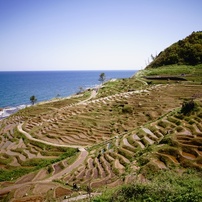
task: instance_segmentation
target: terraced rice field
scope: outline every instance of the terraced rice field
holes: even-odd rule
[[[6,119],[1,122],[0,141],[0,169],[7,174],[5,179],[2,178],[0,184],[0,196],[3,197],[11,192],[15,199],[30,197],[44,194],[45,197],[60,198],[74,193],[72,186],[74,182],[81,187],[81,190],[85,190],[88,185],[95,190],[107,186],[116,186],[130,181],[129,175],[136,175],[140,170],[144,176],[151,167],[157,169],[168,169],[172,167],[178,167],[182,169],[187,167],[202,168],[202,104],[199,97],[197,101],[198,105],[198,110],[192,116],[183,116],[178,112],[184,99],[188,99],[201,90],[201,86],[197,85],[171,84],[161,85],[145,86],[144,89],[118,93],[104,97],[98,95],[84,101],[70,101],[59,107],[52,107],[48,106],[46,110],[41,107],[38,113],[33,112],[31,117],[21,112]],[[11,170],[18,170],[24,173],[22,177],[10,176]],[[64,156],[67,152],[69,147],[75,155]],[[22,125],[22,129],[25,133],[19,133],[19,125]],[[24,134],[30,134],[33,139],[31,139]],[[79,151],[73,147],[79,148]],[[35,168],[40,165],[41,167]]]
[[[160,119],[145,125],[133,131],[128,132],[116,139],[111,140],[103,146],[91,151],[90,154],[86,160],[85,165],[80,166],[75,172],[63,177],[64,181],[80,184],[85,184],[90,182],[92,188],[96,188],[102,185],[113,185],[121,183],[120,180],[124,181],[127,174],[131,173],[131,167],[134,174],[142,165],[146,169],[152,165],[157,169],[167,169],[175,167],[183,168],[190,167],[195,168],[200,170],[202,167],[202,129],[201,124],[202,106],[202,102],[200,102],[200,109],[192,117],[191,121],[182,118],[179,112],[172,113]],[[144,153],[144,157],[140,155],[141,151],[148,151]],[[155,145],[159,145],[156,148]]]
[[[117,94],[103,98],[92,100],[82,104],[67,106],[42,116],[40,115],[27,120],[23,125],[23,129],[34,137],[40,139],[51,142],[61,144],[89,146],[104,141],[125,131],[131,130],[141,124],[154,119],[162,115],[172,109],[180,105],[181,99],[176,100],[176,95],[180,98],[189,96],[195,92],[191,92],[193,87],[183,86],[182,85],[178,92],[174,85],[160,86],[139,92],[132,92]],[[174,88],[175,90],[175,95],[171,95]],[[128,109],[130,113],[127,112]]]

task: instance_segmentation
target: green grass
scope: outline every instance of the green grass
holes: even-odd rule
[[[99,98],[114,95],[118,93],[126,92],[131,91],[133,91],[141,88],[142,84],[143,85],[141,81],[140,81],[134,77],[126,79],[118,79],[114,81],[110,81],[105,83],[101,89],[99,89],[98,95],[97,97]]]
[[[21,167],[17,168],[13,168],[8,170],[0,169],[0,182],[5,181],[10,181],[15,180],[20,177],[24,175],[34,171],[34,169],[32,168],[24,168]]]
[[[182,65],[172,65],[164,66],[157,68],[152,68],[146,69],[141,72],[140,76],[180,76],[183,74],[184,74],[184,78],[188,80],[188,81],[201,82],[202,80],[202,64],[194,66]]]
[[[28,159],[25,161],[21,161],[19,157],[18,160],[21,165],[21,167],[8,167],[8,169],[0,169],[0,182],[3,181],[7,181],[14,180],[22,176],[31,172],[36,171],[40,169],[48,166],[52,164],[63,160],[67,158],[70,162],[72,157],[74,159],[75,154],[77,154],[78,150],[74,148],[55,147],[53,146],[47,145],[42,143],[29,140],[21,133],[16,129],[14,129],[14,136],[17,138],[22,138],[25,143],[26,141],[26,144],[31,144],[39,148],[43,154],[52,154],[57,155],[57,157],[49,159],[44,159],[36,158]],[[11,160],[11,158],[4,159],[0,158],[0,162],[3,164],[8,164]],[[23,153],[24,155],[23,149],[19,148],[14,151],[16,152]]]
[[[164,75],[175,75],[188,74],[192,74],[195,70],[196,68],[194,66],[180,65],[168,65],[170,66],[165,66],[157,68],[147,69],[146,68],[145,72],[147,76]]]
[[[94,202],[110,202],[114,201],[119,202],[124,202],[126,201],[131,202],[135,201],[162,202],[160,201],[171,202],[175,201],[178,202],[200,202],[202,199],[202,182],[201,180],[202,174],[190,169],[182,174],[172,171],[168,171],[162,170],[152,174],[151,180],[146,183],[141,183],[137,181],[132,184],[124,185],[118,188],[105,191],[102,195],[97,197],[92,200]]]
[[[14,180],[22,176],[31,172],[36,171],[42,168],[48,167],[52,164],[63,160],[67,158],[69,162],[73,162],[75,159],[74,155],[78,153],[74,151],[77,149],[72,148],[68,148],[68,151],[67,151],[56,158],[46,159],[41,159],[37,158],[29,159],[23,162],[24,161],[20,162],[20,163],[22,167],[15,167],[8,169],[10,170],[0,169],[0,182]],[[73,158],[72,159],[72,160],[69,159]]]
[[[12,159],[12,157],[7,154],[0,154],[0,164],[5,165],[6,165],[10,163],[11,163]]]

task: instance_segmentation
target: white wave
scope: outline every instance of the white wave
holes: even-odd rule
[[[10,115],[15,113],[21,109],[23,109],[31,105],[20,105],[16,107],[10,107],[2,109],[2,111],[0,111],[0,119],[6,118],[6,117],[10,116]]]

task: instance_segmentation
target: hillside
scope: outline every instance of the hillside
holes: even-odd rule
[[[170,46],[163,51],[158,54],[154,59],[146,68],[155,68],[167,65],[171,65],[175,64],[182,65],[193,65],[202,64],[202,31],[197,31],[199,32],[194,32],[190,35],[186,37],[186,38],[175,43]]]
[[[0,122],[1,126],[0,185],[0,196],[3,201],[27,201],[36,199],[40,201],[50,200],[55,201],[61,201],[66,197],[75,197],[79,194],[85,194],[88,186],[94,192],[104,192],[106,185],[111,190],[119,185],[127,184],[129,185],[135,181],[142,183],[156,179],[158,171],[164,170],[189,176],[186,182],[191,184],[190,180],[201,174],[202,165],[201,112],[202,107],[201,96],[195,96],[193,101],[197,103],[197,109],[188,115],[181,114],[180,109],[184,100],[192,99],[194,95],[198,95],[201,90],[201,85],[193,82],[151,84],[147,84],[146,80],[137,75],[136,77],[108,82],[103,85],[96,94],[93,89],[70,99],[47,103],[26,108]],[[197,182],[190,194],[201,193],[201,183]],[[80,187],[80,191],[74,188],[73,183]],[[188,189],[186,183],[182,189]]]
[[[59,99],[51,102],[39,103],[21,110],[5,119],[0,121],[0,201],[23,202],[64,201],[62,202],[83,200],[88,202],[93,195],[93,202],[110,201],[193,201],[198,202],[202,201],[202,92],[201,88],[202,80],[202,64],[188,65],[173,64],[155,68],[148,68],[127,79],[119,79],[106,82],[98,89],[90,89],[66,99]],[[191,34],[201,36],[201,32]]]

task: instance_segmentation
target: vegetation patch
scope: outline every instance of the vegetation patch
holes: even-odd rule
[[[151,180],[146,183],[142,183],[136,182],[132,184],[125,185],[120,188],[103,193],[102,195],[94,199],[93,198],[93,202],[115,201],[119,202],[130,201],[169,201],[200,202],[202,199],[202,183],[200,179],[202,177],[201,174],[193,170],[189,173],[186,172],[180,175],[179,173],[171,171],[163,171],[159,171],[152,174]]]
[[[194,32],[190,35],[186,37],[186,38],[175,43],[170,46],[163,51],[159,53],[159,55],[153,58],[154,60],[149,64],[147,68],[155,68],[166,65],[177,64],[182,65],[180,64],[193,65],[201,64],[202,62],[202,31],[197,31],[199,32]]]

